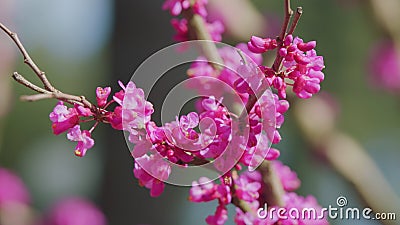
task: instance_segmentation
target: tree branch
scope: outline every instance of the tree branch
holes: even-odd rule
[[[293,34],[294,31],[297,26],[298,23],[301,16],[303,12],[302,7],[298,7],[292,23],[290,29],[289,27],[288,35]]]
[[[215,43],[212,43],[212,37],[208,30],[206,26],[206,22],[203,17],[197,14],[193,13],[192,8],[194,1],[191,1],[191,8],[183,12],[184,17],[188,20],[189,25],[191,29],[190,30],[195,37],[194,38],[200,40],[206,40],[211,42],[203,43],[201,45],[202,49],[205,56],[209,61],[213,62],[212,65],[215,70],[219,72],[223,69],[222,64],[223,66],[223,61],[219,54]]]
[[[30,89],[35,91],[39,93],[51,93],[51,92],[40,87],[39,87],[36,85],[27,80],[26,78],[17,72],[14,72],[12,76],[14,80]]]
[[[375,212],[400,212],[400,200],[374,161],[362,146],[350,136],[338,130],[335,125],[336,123],[334,110],[328,101],[318,96],[316,96],[306,102],[295,102],[293,107],[295,118],[304,137],[310,144],[314,153],[325,158],[330,166],[354,186],[355,189],[367,205]],[[396,221],[383,220],[379,222],[386,224],[396,224]],[[320,115],[315,117],[310,117],[310,115]]]
[[[236,195],[235,183],[235,179],[238,179],[238,174],[236,170],[233,170],[232,173],[232,180],[231,191],[232,199],[231,203],[240,209],[245,213],[248,212],[252,214],[253,216],[257,216],[255,212],[246,201],[243,200],[238,198]]]
[[[34,72],[39,78],[42,82],[46,90],[53,92],[57,90],[51,85],[51,84],[48,80],[44,72],[40,70],[40,69],[34,62],[24,47],[19,38],[17,34],[8,29],[6,26],[1,23],[0,22],[0,27],[14,42],[20,51],[23,56],[24,60],[24,63],[28,65]]]
[[[286,30],[287,30],[290,19],[293,14],[293,10],[291,8],[290,0],[285,0],[285,15],[284,22],[281,28],[281,30],[278,41],[283,41],[285,36],[286,36]]]
[[[264,161],[257,169],[261,172],[264,185],[263,192],[263,196],[268,204],[268,205],[273,206],[278,206],[282,207],[284,206],[284,202],[283,197],[285,193],[282,184],[273,167],[270,161]]]
[[[24,58],[24,63],[28,65],[32,70],[39,78],[44,86],[44,89],[34,84],[28,80],[23,76],[17,72],[14,72],[12,76],[14,80],[28,88],[39,93],[38,95],[22,96],[20,100],[29,101],[35,101],[44,99],[53,98],[57,99],[73,104],[79,104],[85,107],[90,109],[94,112],[98,111],[97,107],[86,99],[84,96],[77,96],[64,93],[58,90],[50,83],[45,74],[34,62],[20,40],[17,34],[13,32],[0,22],[0,27],[14,42],[17,46]]]

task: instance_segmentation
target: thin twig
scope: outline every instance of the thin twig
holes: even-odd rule
[[[278,38],[278,49],[277,47],[278,51],[283,45],[286,34],[287,28],[288,30],[289,21],[293,14],[293,10],[291,8],[290,4],[290,0],[285,0],[285,19],[283,24],[282,27],[280,35]],[[280,56],[279,51],[276,52],[276,57],[273,64],[272,69],[276,72],[278,71],[283,58]]]
[[[51,84],[48,80],[44,72],[39,69],[39,68],[34,62],[27,51],[26,50],[18,37],[18,35],[10,30],[4,25],[0,22],[0,27],[14,42],[17,46],[24,58],[24,63],[26,63],[34,72],[39,78],[42,82],[46,90],[53,92],[57,90],[51,85]]]
[[[22,95],[20,98],[21,101],[33,102],[46,99],[56,99],[69,103],[73,105],[76,104],[80,105],[85,106],[82,102],[82,101],[79,97],[75,96],[72,99],[70,95],[62,93],[57,93],[51,92],[49,93],[38,94],[30,95]]]
[[[39,93],[38,95],[22,96],[20,100],[29,101],[35,101],[43,99],[52,98],[58,99],[72,104],[79,104],[84,106],[90,109],[94,112],[98,111],[97,107],[91,103],[83,96],[77,96],[64,93],[58,90],[50,83],[45,74],[34,62],[26,50],[19,38],[17,34],[13,32],[0,22],[0,27],[14,42],[17,46],[24,58],[24,63],[28,65],[39,78],[44,86],[44,89],[34,84],[18,73],[14,72],[12,76],[14,80],[28,88]]]
[[[25,78],[20,74],[18,72],[14,72],[12,76],[14,80],[30,89],[35,91],[39,93],[51,93],[51,92],[44,89],[32,83]]]
[[[37,101],[45,99],[49,99],[54,97],[52,93],[47,93],[43,94],[39,94],[29,95],[24,95],[20,96],[20,100],[22,101],[26,101],[31,102]]]
[[[293,14],[293,10],[291,8],[290,4],[290,0],[285,0],[285,15],[284,22],[282,26],[278,41],[283,41],[285,36],[286,36],[286,30],[287,30],[290,19]]]
[[[293,34],[294,31],[297,26],[298,23],[301,16],[303,12],[302,7],[298,7],[296,11],[296,13],[294,17],[293,21],[290,28],[288,32],[288,35]]]

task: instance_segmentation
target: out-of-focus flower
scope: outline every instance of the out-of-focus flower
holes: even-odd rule
[[[390,92],[400,94],[400,53],[396,49],[392,42],[381,42],[376,45],[372,51],[370,57],[369,67],[371,76],[370,78],[370,82],[373,87],[378,87]]]
[[[30,195],[23,182],[17,175],[5,168],[0,168],[0,225],[29,225],[34,221],[34,216],[32,211],[29,205],[30,201]]]
[[[2,168],[0,168],[0,207],[5,204],[10,203],[21,203],[28,204],[30,201],[30,196],[22,180],[12,172],[6,169]]]
[[[106,225],[106,220],[104,214],[92,203],[84,199],[74,197],[63,200],[55,204],[44,218],[44,225]]]

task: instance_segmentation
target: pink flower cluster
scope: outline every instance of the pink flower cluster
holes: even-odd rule
[[[207,61],[205,57],[199,57],[197,61],[192,64],[187,74],[194,80],[189,80],[188,87],[196,90],[202,95],[212,96],[211,98],[198,102],[199,118],[202,119],[204,101],[214,99],[225,99],[225,102],[247,104],[251,97],[258,96],[257,100],[248,113],[248,139],[244,140],[237,131],[243,129],[234,125],[232,119],[228,148],[230,144],[234,145],[242,154],[238,163],[221,178],[219,184],[214,183],[207,178],[203,178],[193,183],[189,199],[194,202],[206,202],[218,199],[218,206],[214,214],[206,218],[207,224],[224,224],[228,217],[227,204],[238,200],[246,202],[250,207],[252,211],[256,211],[265,200],[263,189],[265,185],[262,181],[260,171],[246,172],[239,175],[234,175],[244,166],[251,168],[256,168],[261,160],[270,160],[277,174],[286,194],[282,197],[287,208],[295,207],[300,209],[308,206],[319,207],[317,203],[313,197],[301,197],[292,192],[300,186],[300,181],[295,173],[288,167],[276,160],[280,154],[279,150],[270,147],[270,143],[275,144],[280,142],[282,138],[279,131],[285,119],[284,114],[289,108],[289,103],[286,99],[287,86],[291,86],[294,93],[300,98],[308,98],[320,91],[320,84],[324,79],[323,69],[324,65],[323,57],[317,55],[315,49],[316,41],[305,42],[300,38],[285,34],[282,40],[271,38],[262,38],[253,36],[247,44],[238,44],[236,52],[230,48],[220,48],[218,52],[222,59],[225,67],[220,71],[216,71]],[[270,220],[263,220],[254,216],[253,212],[243,212],[242,209],[236,208],[237,212],[235,219],[236,224],[327,224],[327,220],[313,221],[284,221],[275,216]],[[184,9],[199,14],[204,18],[206,14],[198,13],[185,1],[166,1],[164,8],[167,4],[171,12],[175,17]],[[182,20],[173,20],[173,26],[179,33],[174,38],[182,42],[189,39],[189,31],[188,22],[186,18]],[[262,54],[273,49],[277,51],[274,65],[269,67],[262,64],[263,60]],[[220,153],[217,148],[208,149],[217,154],[205,155],[193,153],[193,156],[209,160],[217,157]],[[220,40],[220,36],[214,34],[215,29],[207,25],[208,30],[214,40]],[[266,91],[260,96],[259,90],[269,89],[265,86],[273,87],[276,92]],[[197,137],[197,133],[188,132],[186,137]],[[195,4],[204,5],[202,1],[195,1]],[[214,140],[210,146],[216,146]],[[220,139],[217,145],[221,145]],[[199,81],[203,85],[198,85]]]
[[[242,87],[238,87],[238,82],[236,81],[247,77],[251,78],[254,74],[258,82],[264,77],[261,75],[253,72],[258,70],[254,68],[250,68],[250,72],[246,71],[247,67],[251,67],[253,65],[257,65],[261,64],[263,60],[262,55],[251,52],[244,43],[240,43],[236,45],[237,51],[236,51],[230,47],[223,47],[217,50],[224,63],[224,66],[221,71],[217,72],[207,61],[204,57],[197,58],[188,71],[189,78],[197,78],[195,79],[190,79],[188,83],[188,88],[192,88],[198,91],[202,95],[212,95],[216,98],[235,99],[235,95],[239,95],[243,101],[246,101],[248,96],[245,91],[238,91],[246,88]],[[243,65],[241,55],[237,52],[241,51],[244,58],[248,61],[246,65]],[[248,85],[244,82],[248,89],[258,85]],[[203,85],[197,85],[199,80]],[[217,79],[208,79],[211,77],[215,78]],[[237,91],[232,92],[232,88]],[[249,81],[247,82],[252,83],[253,82]]]
[[[297,220],[293,221],[281,220],[277,216],[264,220],[253,215],[265,200],[264,183],[261,172],[255,170],[264,160],[268,160],[284,189],[284,207],[290,208],[319,207],[313,197],[302,198],[293,192],[301,185],[295,173],[277,160],[281,152],[270,145],[277,144],[282,140],[279,130],[285,121],[284,114],[289,110],[289,103],[286,99],[287,86],[291,86],[294,93],[300,98],[308,98],[320,91],[320,84],[324,79],[323,69],[324,65],[323,57],[316,54],[316,41],[304,42],[301,38],[286,35],[283,40],[257,37],[253,36],[247,44],[239,44],[236,49],[225,47],[218,50],[225,67],[219,71],[215,70],[204,57],[200,57],[189,67],[188,74],[193,81],[189,80],[188,87],[196,90],[204,97],[196,103],[197,111],[176,117],[175,120],[158,127],[151,117],[154,111],[152,104],[146,100],[144,91],[131,82],[125,86],[120,82],[121,90],[113,95],[112,99],[108,100],[112,88],[97,88],[96,93],[97,105],[91,108],[76,104],[69,108],[60,101],[50,115],[54,134],[66,132],[69,140],[78,142],[75,151],[75,155],[82,156],[95,144],[90,134],[99,123],[109,123],[114,129],[127,131],[129,143],[135,144],[131,152],[135,162],[133,172],[140,185],[150,189],[150,196],[156,197],[162,194],[166,183],[173,171],[171,164],[175,164],[183,168],[201,165],[212,162],[215,170],[223,174],[217,184],[204,177],[194,182],[190,192],[189,200],[193,202],[205,202],[217,200],[218,204],[215,213],[206,218],[207,224],[224,224],[228,218],[227,204],[237,205],[235,220],[236,224],[326,224],[326,220],[312,221]],[[190,40],[195,32],[191,30],[189,23],[193,16],[199,16],[205,23],[205,27],[213,40],[219,41],[224,28],[218,21],[207,22],[206,0],[166,0],[162,8],[169,11],[173,16],[183,15],[182,19],[173,19],[171,23],[177,32],[175,38],[179,41]],[[263,52],[277,50],[274,65],[270,67],[263,65]],[[230,112],[224,103],[244,105],[242,112]],[[95,123],[89,130],[81,129],[81,124],[92,121]],[[251,211],[241,210],[237,201],[245,203]],[[246,166],[251,172],[238,173]],[[117,103],[116,107],[109,109],[112,103]]]
[[[298,97],[304,99],[308,98],[320,91],[320,83],[325,79],[322,70],[325,66],[324,65],[323,57],[317,55],[314,49],[317,46],[315,41],[305,42],[301,39],[297,37],[294,38],[292,35],[287,35],[283,41],[281,47],[277,50],[280,57],[276,60],[283,59],[283,68],[279,68],[277,72],[273,68],[261,65],[260,67],[264,72],[269,85],[277,89],[279,97],[285,99],[286,97],[286,89],[288,85],[293,87],[292,90]],[[264,39],[254,36],[253,36],[248,44],[249,50],[255,53],[263,53],[267,51],[272,50],[278,47],[277,41],[274,39]]]
[[[259,208],[263,207],[260,203],[260,197],[263,197],[263,190],[264,186],[261,173],[257,171],[249,172],[242,172],[239,176],[232,176],[232,182],[226,182],[224,176],[220,180],[220,184],[216,184],[207,178],[203,177],[198,182],[194,181],[189,193],[189,200],[193,202],[206,202],[218,200],[218,205],[214,214],[207,217],[206,222],[211,225],[218,225],[225,224],[228,218],[226,205],[230,203],[234,197],[246,203],[251,208],[253,212],[257,212]],[[310,196],[304,198],[292,192],[300,186],[300,181],[295,173],[279,161],[271,161],[275,171],[279,171],[278,176],[283,186],[285,193],[283,197],[284,205],[283,207],[289,210],[295,208],[300,211],[304,208],[314,208],[317,212],[321,212],[320,207],[314,197]],[[252,224],[257,225],[280,224],[285,224],[289,225],[296,224],[307,224],[324,225],[328,224],[326,218],[315,220],[311,217],[291,219],[281,219],[285,216],[272,215],[265,218],[258,217],[255,213],[249,212],[243,212],[240,208],[236,208],[235,223],[239,225],[243,225]]]
[[[184,115],[172,122],[168,123],[161,127],[157,127],[154,122],[150,121],[146,123],[144,132],[140,134],[135,134],[130,131],[131,137],[130,141],[135,144],[132,153],[135,159],[135,166],[134,171],[135,177],[139,179],[140,184],[150,189],[152,197],[160,195],[164,187],[163,181],[167,179],[171,172],[170,165],[165,162],[164,159],[176,164],[187,166],[195,160],[203,160],[216,158],[226,149],[231,130],[231,120],[228,113],[225,108],[221,106],[219,102],[213,98],[207,98],[202,101],[202,112],[198,114],[194,112]],[[194,130],[198,126],[201,132]]]
[[[119,83],[122,89],[122,90],[114,94],[112,100],[108,100],[111,93],[111,88],[107,87],[103,88],[99,87],[96,90],[96,94],[97,106],[94,108],[88,108],[78,104],[74,104],[73,107],[69,108],[60,100],[49,116],[52,123],[53,132],[56,136],[67,131],[67,138],[71,141],[77,142],[75,150],[75,155],[81,157],[85,156],[87,150],[94,146],[94,141],[91,136],[92,131],[94,130],[99,123],[109,123],[114,129],[123,130],[123,113],[126,120],[133,120],[125,123],[128,128],[131,132],[144,128],[144,124],[148,121],[153,109],[151,104],[144,101],[143,91],[141,89],[137,89],[133,83],[129,82],[126,88],[120,81]],[[90,130],[82,130],[80,124],[91,122],[94,121],[94,124]],[[113,103],[118,103],[119,105],[114,107],[113,111],[108,111],[108,107]],[[125,95],[128,96],[129,101],[126,100],[125,109],[122,106]]]
[[[166,0],[163,5],[163,10],[168,10],[174,16],[178,16],[182,14],[184,18],[175,18],[171,20],[171,23],[176,32],[174,39],[177,41],[187,41],[192,39],[189,22],[190,18],[194,15],[199,15],[204,21],[206,28],[210,35],[212,40],[217,41],[221,41],[222,37],[221,35],[224,31],[224,27],[222,23],[217,20],[211,22],[207,21],[207,14],[206,6],[208,2],[207,0],[196,0],[192,3],[188,0]]]

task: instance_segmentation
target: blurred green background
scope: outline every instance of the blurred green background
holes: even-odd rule
[[[34,207],[44,211],[54,200],[73,195],[85,196],[96,202],[104,211],[111,225],[140,224],[203,224],[206,216],[215,212],[214,204],[195,204],[187,201],[188,189],[168,185],[164,194],[153,200],[146,189],[140,187],[132,174],[133,161],[121,133],[104,126],[97,128],[94,134],[96,144],[83,159],[73,156],[74,143],[67,141],[64,135],[54,136],[51,131],[51,123],[48,116],[57,101],[47,100],[33,103],[19,102],[18,96],[32,92],[13,82],[10,76],[15,70],[35,81],[34,75],[22,62],[20,55],[5,54],[7,49],[17,50],[11,41],[1,33],[0,59],[13,58],[9,64],[0,69],[1,82],[12,89],[2,88],[0,94],[2,112],[0,120],[0,166],[15,170],[26,183],[32,194]],[[83,94],[93,100],[96,86],[111,86],[116,89],[118,80],[127,81],[140,63],[154,52],[172,43],[173,31],[169,24],[170,14],[161,10],[162,1],[123,1],[101,0],[77,1],[47,0],[43,1],[5,0],[0,6],[3,10],[8,9],[7,13],[0,14],[1,22],[12,24],[34,59],[58,88],[79,95]],[[318,40],[317,52],[324,56],[326,80],[322,83],[322,89],[330,94],[337,100],[340,110],[337,126],[362,144],[378,165],[395,190],[400,194],[400,116],[400,97],[372,88],[368,82],[368,59],[372,46],[385,35],[377,23],[367,1],[305,0],[292,3],[303,5],[304,13],[295,33],[307,40]],[[329,166],[310,151],[309,146],[300,134],[292,111],[288,111],[282,131],[283,140],[280,146],[283,162],[291,166],[298,174],[303,183],[298,192],[303,195],[314,194],[323,206],[335,203],[338,196],[343,195],[347,197],[351,205],[362,207],[363,203],[350,183],[346,181]],[[253,0],[257,10],[265,16],[267,21],[267,33],[275,37],[274,23],[267,20],[276,21],[279,26],[283,11],[283,1]],[[372,221],[330,221],[334,224],[380,224]],[[234,37],[226,36],[226,40],[232,44],[241,41]],[[231,209],[230,224],[234,213]]]

